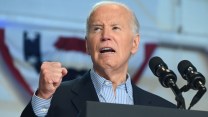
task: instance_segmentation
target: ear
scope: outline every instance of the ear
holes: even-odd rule
[[[140,40],[140,35],[138,34],[136,35],[135,36],[133,40],[133,43],[131,44],[133,44],[131,52],[131,54],[135,54],[137,51],[139,46]]]
[[[85,37],[85,43],[86,49],[86,53],[90,55],[90,51],[88,45],[88,40],[86,36]]]

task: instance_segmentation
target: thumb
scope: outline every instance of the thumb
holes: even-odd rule
[[[63,77],[68,73],[67,69],[63,67],[62,70],[62,77]]]

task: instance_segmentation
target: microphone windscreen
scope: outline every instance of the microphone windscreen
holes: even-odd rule
[[[149,67],[154,74],[157,74],[154,72],[156,72],[158,65],[162,64],[164,67],[169,68],[167,66],[161,58],[157,56],[156,56],[152,58],[151,58],[149,62]]]
[[[178,71],[179,71],[181,75],[185,74],[186,70],[190,67],[192,67],[194,71],[195,70],[196,72],[196,69],[192,64],[190,61],[186,60],[182,60],[178,65]]]

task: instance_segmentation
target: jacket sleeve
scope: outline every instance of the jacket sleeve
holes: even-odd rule
[[[23,112],[22,112],[20,117],[37,117],[34,112],[32,107],[31,100],[28,105],[24,108]]]

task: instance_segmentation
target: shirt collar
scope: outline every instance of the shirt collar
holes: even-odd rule
[[[100,94],[100,92],[104,83],[107,81],[109,82],[110,81],[101,76],[97,74],[94,70],[95,69],[91,69],[90,72],[91,78],[97,94]],[[128,95],[129,95],[132,100],[133,98],[133,94],[131,80],[130,76],[127,72],[127,79],[125,83],[121,83],[124,84]]]

